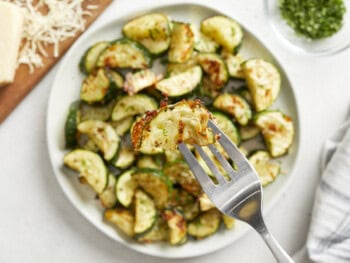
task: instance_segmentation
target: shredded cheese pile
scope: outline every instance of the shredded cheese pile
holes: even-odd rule
[[[89,11],[98,7],[94,5],[88,5],[85,11],[82,7],[83,0],[44,0],[40,1],[32,0],[4,0],[13,3],[22,8],[25,15],[25,23],[23,31],[23,44],[20,51],[18,59],[18,64],[26,64],[32,73],[36,68],[44,66],[42,58],[50,56],[59,57],[59,46],[60,42],[72,37],[77,33],[85,29],[85,21],[84,17],[90,15]],[[53,54],[48,54],[44,49],[49,45],[53,45]],[[44,8],[48,12],[44,14],[40,11]]]

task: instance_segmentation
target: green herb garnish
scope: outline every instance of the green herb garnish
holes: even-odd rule
[[[282,16],[286,21],[288,25],[292,27],[297,33],[311,39],[319,39],[326,38],[331,36],[340,30],[343,24],[343,16],[346,10],[343,0],[279,0],[279,6]]]

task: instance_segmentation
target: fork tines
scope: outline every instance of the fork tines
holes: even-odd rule
[[[238,180],[239,176],[237,172],[223,155],[217,148],[213,143],[207,146],[210,151],[218,162],[217,164],[213,161],[212,157],[208,155],[208,153],[201,146],[195,145],[195,148],[198,153],[212,172],[216,179],[218,185],[223,184],[232,181],[232,183]],[[249,169],[249,165],[248,161],[245,157],[240,151],[237,146],[233,144],[229,138],[220,130],[212,120],[208,120],[208,126],[216,136],[216,141],[220,143],[220,144],[234,164],[239,170],[244,169],[242,170]],[[179,144],[179,149],[187,162],[188,162],[192,171],[201,183],[203,187],[209,187],[213,188],[214,186],[212,181],[198,161],[197,159],[184,143]],[[218,167],[218,164],[220,164],[226,174],[223,174]]]

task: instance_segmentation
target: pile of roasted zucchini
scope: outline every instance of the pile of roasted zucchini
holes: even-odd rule
[[[231,18],[220,16],[209,17],[202,21],[199,29],[193,24],[171,20],[166,14],[152,13],[133,19],[124,25],[121,39],[96,43],[87,50],[81,59],[80,68],[85,75],[80,90],[80,99],[70,105],[65,127],[66,147],[70,150],[64,157],[64,164],[79,173],[80,181],[90,186],[105,207],[104,218],[115,225],[118,230],[140,242],[168,241],[172,245],[184,244],[189,236],[200,239],[216,233],[222,221],[229,230],[233,225],[233,219],[222,214],[211,204],[177,150],[165,151],[144,145],[136,153],[131,144],[130,133],[135,123],[144,113],[157,110],[164,101],[169,104],[181,101],[200,99],[211,112],[218,125],[237,145],[261,137],[267,146],[249,153],[249,159],[255,167],[264,185],[272,183],[280,172],[280,164],[271,160],[286,154],[293,141],[294,132],[292,120],[281,111],[269,109],[277,97],[281,86],[281,77],[277,68],[271,63],[259,58],[244,59],[238,52],[243,42],[244,33],[240,25]],[[166,136],[164,130],[170,132],[172,125],[162,130],[162,120],[152,123],[157,132],[149,131],[149,136]],[[153,64],[163,65],[163,72],[154,69]],[[178,116],[185,116],[186,112],[180,112]],[[205,167],[210,176],[211,171]]]

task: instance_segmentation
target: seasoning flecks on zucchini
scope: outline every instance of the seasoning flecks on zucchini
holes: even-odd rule
[[[88,75],[84,80],[82,84],[80,94],[80,98],[84,101],[88,103],[94,103],[105,102],[109,100],[114,96],[116,91],[115,87],[111,83],[110,79],[105,69],[99,68]]]
[[[135,193],[135,217],[134,230],[135,234],[141,234],[146,232],[146,231],[151,229],[155,223],[157,218],[157,211],[153,200],[143,191],[139,189],[137,189]]]
[[[64,163],[69,167],[74,170],[79,172],[79,176],[83,178],[90,185],[94,191],[98,194],[102,193],[106,187],[108,182],[108,174],[107,169],[101,157],[97,154],[93,152],[85,150],[80,149],[76,149],[68,153],[64,157]]]
[[[163,214],[163,216],[168,225],[169,231],[169,241],[171,245],[179,245],[185,243],[187,240],[187,226],[185,218],[175,209],[166,209]]]
[[[254,167],[258,175],[261,182],[262,186],[266,186],[275,180],[278,175],[279,175],[280,171],[280,165],[276,163],[271,162],[269,153],[267,151],[259,150],[254,153],[249,157],[249,161]]]
[[[180,73],[173,75],[170,77],[162,80],[156,84],[156,88],[160,91],[165,95],[171,97],[175,97],[182,96],[191,92],[201,83],[202,77],[202,71],[199,66],[195,66]]]
[[[238,130],[234,124],[229,117],[224,114],[220,112],[213,112],[214,119],[218,126],[230,139],[234,144],[239,145],[240,143],[240,134]]]
[[[121,68],[142,69],[150,67],[152,64],[152,60],[151,56],[147,50],[142,45],[135,41],[128,39],[120,39],[115,41],[104,50],[100,55],[97,62],[97,67]]]
[[[196,59],[198,63],[202,68],[204,72],[208,75],[212,83],[215,90],[219,90],[222,89],[227,82],[229,78],[227,67],[225,63],[220,56],[214,53],[199,53],[196,57]]]
[[[249,90],[252,96],[253,103],[256,111],[260,112],[266,109],[271,106],[276,99],[279,93],[281,85],[281,76],[279,72],[276,67],[272,64],[262,59],[250,59],[242,64],[243,70]]]
[[[252,112],[249,105],[243,98],[236,94],[223,93],[216,97],[213,104],[214,107],[229,114],[235,118],[240,125],[247,125],[249,121],[252,117]]]
[[[241,27],[237,22],[230,18],[218,15],[217,16],[213,16],[206,19],[201,22],[201,32],[208,36],[219,44],[228,52],[233,54],[237,53],[237,52],[241,45],[243,38],[243,31]]]
[[[137,187],[137,184],[133,177],[133,173],[136,172],[132,169],[130,169],[121,174],[118,178],[116,185],[116,195],[119,202],[121,204],[125,207],[129,207],[130,206],[132,202],[134,197],[134,193]]]
[[[171,42],[168,54],[168,58],[170,62],[178,63],[182,63],[188,60],[192,57],[193,50],[195,38],[191,28],[189,24],[177,22],[173,22],[173,26],[171,36]]]
[[[81,133],[87,134],[96,144],[103,153],[105,160],[109,161],[116,155],[119,149],[120,143],[120,138],[116,133],[112,126],[105,122],[94,120],[89,120],[83,122],[78,125],[78,131]]]
[[[190,144],[206,145],[213,142],[214,138],[213,134],[207,126],[207,122],[211,116],[205,107],[198,101],[189,101],[183,100],[173,105],[161,108],[157,111],[148,114],[135,123],[131,132],[132,142],[135,150],[144,153],[161,153],[165,150],[176,150],[178,143],[182,142]]]
[[[158,13],[151,13],[153,14],[144,15],[134,19],[129,22],[123,26],[123,32],[125,36],[131,39],[138,41],[148,49],[152,54],[157,55],[162,53],[168,49],[170,44],[170,30],[169,21],[168,17],[164,14]]]
[[[129,95],[133,95],[146,88],[156,84],[162,77],[161,75],[158,75],[152,71],[148,69],[144,69],[134,73],[130,73],[126,74],[126,80],[124,84],[124,91],[128,93]]]
[[[146,95],[142,94],[135,94],[137,95],[129,96],[125,96],[119,99],[113,109],[112,114],[112,120],[117,121],[119,121],[125,118],[145,113],[147,111],[152,111],[157,109],[158,107],[157,102],[152,98]]]
[[[122,208],[116,208],[114,209],[107,209],[104,213],[104,218],[108,221],[115,225],[120,230],[125,234],[130,237],[133,237],[135,233],[134,232],[134,216],[129,210]]]
[[[84,54],[81,60],[79,65],[81,72],[85,73],[86,74],[90,74],[96,67],[97,61],[99,57],[103,50],[107,48],[110,44],[110,42],[104,41],[95,44],[90,47]]]
[[[272,157],[278,157],[286,154],[288,150],[292,144],[294,137],[294,126],[291,118],[279,111],[275,110],[276,111],[265,111],[260,113],[255,116],[254,121],[256,125],[260,128],[268,149]]]

